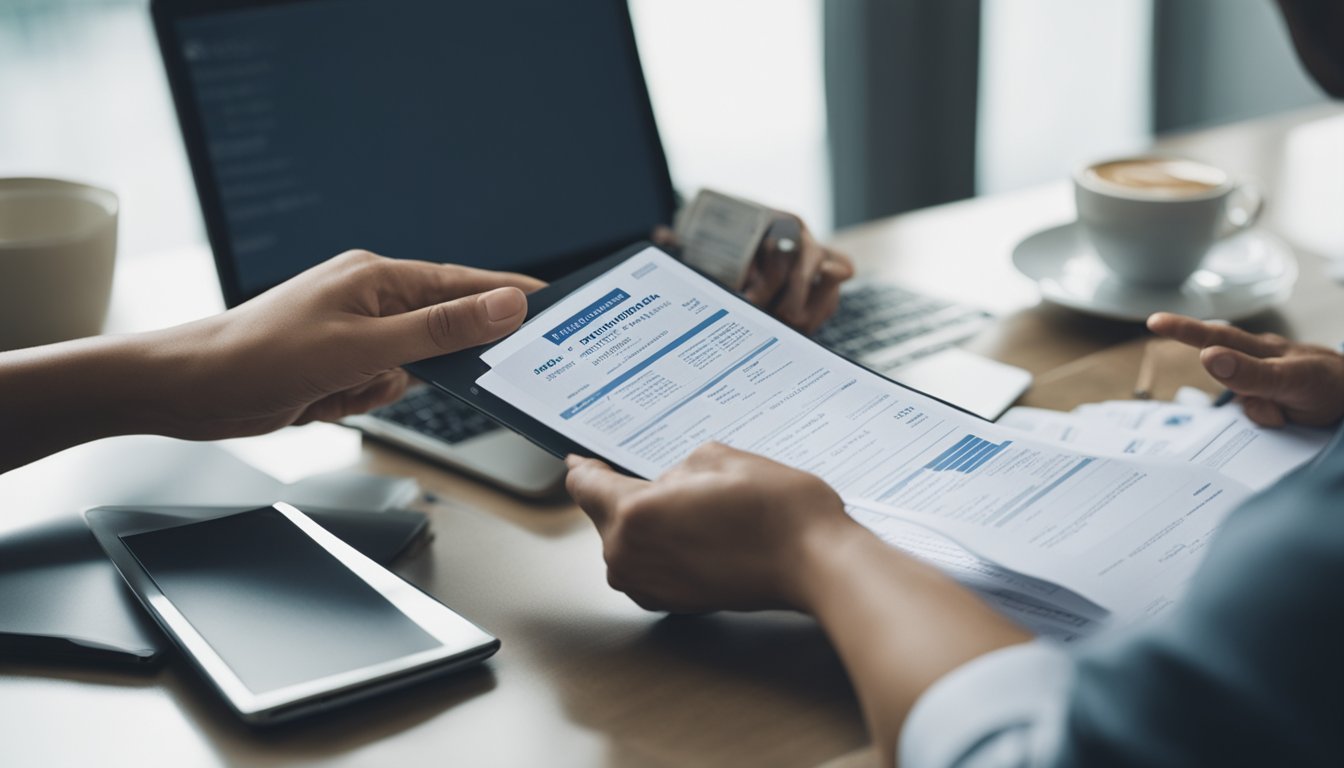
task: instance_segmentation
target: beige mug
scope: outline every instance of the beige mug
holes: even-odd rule
[[[117,237],[118,198],[110,191],[74,182],[35,178],[0,179],[0,351],[15,349],[99,334],[106,319],[111,295]]]

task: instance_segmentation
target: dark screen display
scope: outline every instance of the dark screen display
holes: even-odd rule
[[[218,12],[178,21],[176,29],[202,131],[211,185],[222,209],[222,231],[241,295],[250,296],[344,250],[361,247],[390,256],[535,272],[558,258],[636,240],[668,217],[671,202],[663,157],[648,113],[646,90],[631,45],[628,17],[614,0],[491,0],[482,3],[435,0],[311,0]]]
[[[266,508],[201,522],[121,538],[159,588],[251,691],[259,694],[436,648],[442,645],[317,544],[277,510]]]

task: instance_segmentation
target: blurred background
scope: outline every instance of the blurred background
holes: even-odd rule
[[[630,0],[639,46],[675,183],[685,194],[708,185],[797,212],[821,233],[897,212],[986,193],[1002,192],[1063,177],[1079,162],[1144,148],[1155,134],[1185,130],[1299,107],[1325,100],[1299,67],[1273,0],[776,0]],[[110,187],[122,197],[122,259],[205,242],[203,227],[144,0],[0,0],[0,176],[36,175],[65,177]]]

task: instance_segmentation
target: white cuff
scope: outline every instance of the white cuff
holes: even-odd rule
[[[1043,639],[1029,643],[1008,647],[971,660],[939,679],[919,698],[903,726],[899,746],[898,764],[904,768],[931,768],[1036,765],[1054,753],[1058,746],[1066,695],[1073,675],[1073,659],[1059,646]]]

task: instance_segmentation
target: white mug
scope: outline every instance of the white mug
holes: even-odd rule
[[[0,352],[101,333],[110,301],[116,249],[118,198],[107,190],[68,181],[32,178],[0,179]]]
[[[1083,167],[1073,175],[1078,220],[1104,265],[1120,280],[1155,287],[1178,287],[1197,269],[1214,241],[1252,226],[1263,208],[1261,197],[1252,185],[1238,183],[1231,175],[1211,165],[1187,159],[1161,156],[1140,156],[1103,161]],[[1240,205],[1230,205],[1237,195],[1246,198]]]

